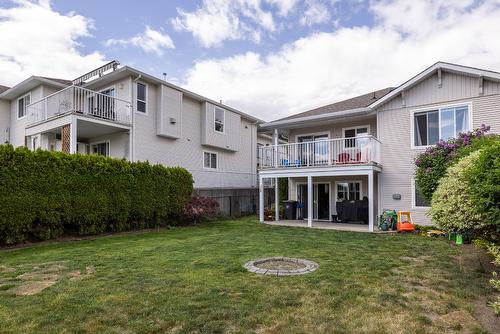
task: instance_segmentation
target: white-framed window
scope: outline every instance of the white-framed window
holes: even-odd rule
[[[26,116],[26,108],[31,102],[31,93],[29,93],[21,97],[17,100],[18,110],[18,119],[22,118]]]
[[[413,111],[411,116],[413,125],[412,130],[413,134],[412,139],[412,145],[414,148],[430,146],[435,144],[441,139],[446,141],[451,138],[455,138],[461,132],[471,131],[470,118],[470,108],[467,104],[458,106],[435,108],[423,111]]]
[[[340,202],[344,200],[358,200],[362,199],[361,182],[357,181],[344,181],[342,182],[336,182],[336,201]]]
[[[110,155],[110,145],[109,141],[103,141],[105,142],[92,143],[90,146],[90,150],[91,154],[95,154],[105,156],[105,157],[109,157]]]
[[[138,112],[147,113],[147,85],[143,83],[139,82],[137,82],[137,92],[136,97],[137,95],[136,103]]]
[[[204,168],[217,169],[217,165],[218,161],[217,157],[217,153],[209,152],[203,152],[203,166]]]
[[[428,209],[430,208],[430,204],[428,200],[421,194],[417,186],[416,187],[416,183],[415,178],[411,180],[412,201],[412,208],[417,209]]]
[[[214,110],[214,129],[216,132],[223,133],[225,132],[225,110],[221,108],[215,107]]]
[[[343,128],[343,135],[345,139],[344,142],[344,147],[347,148],[356,147],[361,145],[359,144],[365,144],[360,142],[360,140],[355,138],[365,137],[369,135],[370,131],[370,126],[368,125],[362,125],[364,126],[360,126],[349,128]]]

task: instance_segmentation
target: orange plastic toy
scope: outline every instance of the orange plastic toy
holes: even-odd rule
[[[412,222],[411,215],[409,211],[398,211],[397,214],[397,231],[399,232],[403,232],[405,231],[410,232],[415,230],[415,226]]]

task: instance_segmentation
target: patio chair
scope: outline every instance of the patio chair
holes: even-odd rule
[[[346,164],[350,162],[350,157],[349,153],[343,152],[338,155],[337,163],[340,164]]]

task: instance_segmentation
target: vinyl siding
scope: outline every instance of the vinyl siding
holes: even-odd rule
[[[378,116],[379,138],[381,142],[381,156],[383,168],[380,178],[380,209],[412,210],[414,221],[418,224],[431,224],[430,219],[423,208],[412,208],[412,180],[414,176],[414,157],[423,150],[411,149],[412,132],[410,118],[411,110],[443,104],[451,104],[472,103],[472,116],[474,129],[483,123],[491,125],[492,132],[500,133],[500,84],[484,80],[484,94],[479,96],[479,82],[477,78],[444,72],[442,76],[442,87],[438,88],[437,74],[432,76],[405,92],[406,105],[403,107],[401,95],[395,98],[378,108]],[[392,194],[401,194],[401,200],[392,199]]]
[[[9,132],[11,115],[10,108],[10,102],[5,100],[0,100],[0,144],[2,144],[9,140]]]
[[[159,163],[169,166],[181,166],[186,168],[193,174],[195,188],[251,188],[256,186],[256,145],[257,127],[253,122],[242,119],[239,123],[226,122],[226,132],[237,133],[233,140],[239,144],[239,150],[234,152],[212,146],[202,145],[202,108],[203,104],[183,95],[181,122],[182,126],[181,137],[177,139],[156,136],[156,115],[158,108],[158,100],[159,86],[150,84],[148,88],[148,114],[136,112],[134,129],[135,143],[134,152],[135,160],[147,160],[153,163]],[[214,170],[203,168],[203,151],[218,153],[218,168]],[[228,114],[234,114],[226,110],[226,120],[228,120]]]

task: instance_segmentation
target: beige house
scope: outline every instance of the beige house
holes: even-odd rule
[[[228,214],[232,210],[251,212],[255,210],[255,204],[250,201],[251,197],[255,198],[257,186],[257,124],[260,120],[240,111],[194,93],[128,66],[120,67],[117,62],[112,62],[74,80],[65,80],[33,76],[11,88],[3,87],[0,91],[0,140],[16,146],[84,154],[96,154],[133,161],[148,161],[169,166],[183,166],[193,174],[197,193],[214,196],[221,199],[221,206],[228,197]],[[247,202],[236,203],[229,198],[236,195],[240,198],[245,198]]]
[[[275,137],[282,134],[289,138],[289,143],[259,148],[260,207],[263,207],[263,183],[270,178],[289,178],[289,199],[298,200],[297,219],[304,219],[311,228],[315,222],[328,221],[341,221],[345,223],[365,223],[367,231],[375,231],[376,217],[385,209],[411,211],[414,222],[418,224],[431,224],[426,212],[429,206],[414,186],[414,159],[417,154],[440,139],[446,139],[456,136],[459,132],[472,130],[484,123],[491,126],[491,132],[500,133],[500,73],[442,62],[438,62],[396,88],[386,88],[261,125],[262,131],[272,131]],[[261,209],[260,220],[265,220]],[[279,209],[276,204],[276,221]]]

